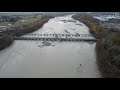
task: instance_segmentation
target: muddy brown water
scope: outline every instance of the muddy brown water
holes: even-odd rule
[[[44,42],[40,41],[23,41],[17,40],[19,41],[15,41],[13,45],[6,49],[1,51],[0,54],[0,77],[26,77],[38,78],[36,77],[43,78],[90,78],[96,78],[100,77],[99,71],[98,71],[96,63],[95,54],[95,47],[96,43],[80,42],[57,42],[59,41],[54,42],[50,42],[50,40],[46,45]],[[40,33],[67,33],[68,32],[72,34],[78,33],[81,34],[90,34],[89,31],[88,27],[78,21],[75,20],[71,18],[71,15],[66,15],[68,16],[62,16],[53,18],[48,21],[42,28],[35,32],[33,32],[37,34]]]

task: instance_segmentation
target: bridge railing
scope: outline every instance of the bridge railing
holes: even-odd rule
[[[50,36],[55,37],[92,37],[92,35],[90,34],[47,34],[45,33],[37,34],[33,33],[35,34],[24,35],[27,36],[35,36],[44,37],[48,36],[46,37],[52,37]]]

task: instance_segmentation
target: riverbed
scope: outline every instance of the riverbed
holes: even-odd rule
[[[30,78],[28,77],[37,78],[96,78],[100,77],[99,71],[98,71],[96,63],[95,52],[95,47],[96,43],[80,42],[58,42],[60,41],[53,42],[49,41],[47,45],[44,42],[40,41],[25,41],[16,40],[13,44],[13,45],[8,48],[5,49],[0,52],[0,77],[10,77],[14,78],[14,77]],[[65,15],[67,16],[62,16],[53,18],[48,21],[42,28],[34,32],[35,34],[44,33],[50,33],[69,34],[78,34],[76,33],[83,34],[91,34],[89,33],[89,29],[87,26],[80,22],[70,17],[73,15]]]

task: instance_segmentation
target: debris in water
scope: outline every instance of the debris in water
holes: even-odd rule
[[[63,30],[67,33],[71,33],[67,31],[69,30]]]
[[[80,36],[80,34],[78,33],[76,33],[76,36]]]
[[[50,45],[54,47],[56,45]]]
[[[42,48],[43,46],[42,45],[38,45],[38,47]]]
[[[81,26],[83,25],[81,24],[75,24]]]
[[[79,65],[82,66],[82,64]]]
[[[95,43],[93,42],[95,41],[91,41],[87,43],[92,44]]]
[[[44,41],[42,42],[44,46],[50,46],[52,44],[46,41]]]

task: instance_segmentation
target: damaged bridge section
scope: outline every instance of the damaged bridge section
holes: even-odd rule
[[[15,40],[37,40],[40,41],[38,40],[45,41],[92,41],[96,42],[96,39],[92,36],[88,34],[28,34],[30,35],[26,35],[19,37],[14,37]]]

